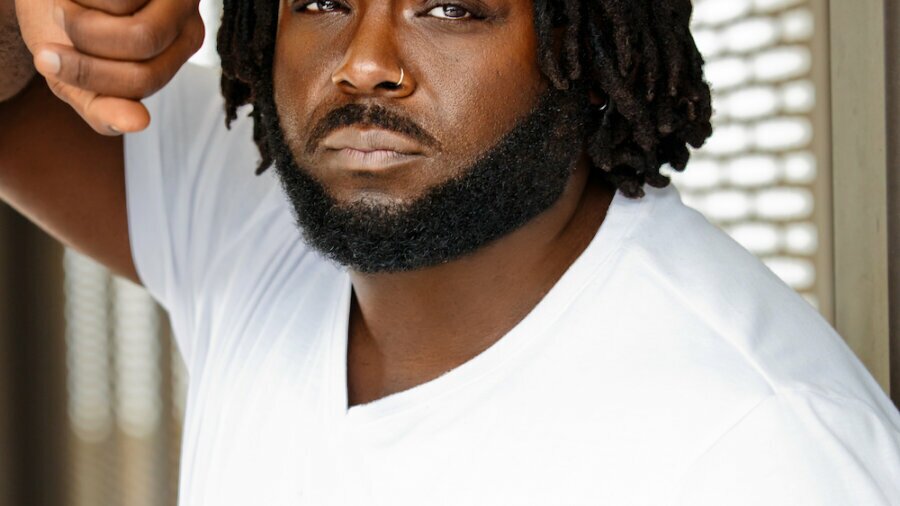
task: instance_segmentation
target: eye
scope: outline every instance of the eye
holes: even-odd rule
[[[294,9],[295,12],[330,12],[339,10],[342,7],[340,3],[334,0],[314,0],[309,2],[298,4]]]
[[[455,20],[460,19],[464,19],[473,17],[472,13],[457,5],[450,4],[446,4],[434,8],[429,11],[428,14],[434,17],[442,19],[450,19]]]

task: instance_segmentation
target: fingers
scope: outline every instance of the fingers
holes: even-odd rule
[[[202,45],[203,35],[203,24],[199,21],[191,21],[179,37],[159,56],[150,60],[140,61],[124,61],[112,60],[85,55],[70,47],[56,44],[46,44],[38,47],[36,65],[43,75],[70,85],[104,95],[114,96],[137,100],[153,94],[165,85],[177,72],[181,65]]]
[[[149,125],[150,121],[149,111],[139,102],[115,97],[103,96],[74,87],[60,81],[48,79],[48,84],[53,93],[68,104],[97,132],[104,135],[116,135],[143,130]]]
[[[56,0],[58,9],[56,15],[75,47],[82,52],[98,57],[125,60],[143,60],[152,58],[164,52],[179,35],[188,20],[200,17],[196,2],[189,0],[151,0],[144,8],[132,15],[120,16],[94,9],[86,8],[71,0]]]
[[[110,135],[143,130],[150,122],[148,111],[138,100],[155,92],[167,83],[190,56],[199,49],[203,41],[204,29],[198,8],[199,0],[42,0],[56,4],[55,20],[65,31],[68,38],[50,39],[60,43],[34,44],[35,67],[45,77],[52,92],[71,106],[98,133]]]
[[[127,15],[136,12],[144,6],[148,0],[76,0],[77,3],[86,8],[100,10],[115,15]]]

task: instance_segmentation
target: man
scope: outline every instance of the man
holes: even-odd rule
[[[683,204],[658,167],[686,168],[689,144],[699,146],[710,133],[709,93],[689,30],[689,1],[622,2],[610,0],[469,0],[452,3],[410,0],[227,1],[219,38],[224,104],[216,93],[218,74],[188,66],[142,106],[135,101],[162,86],[196,45],[196,6],[173,0],[130,2],[60,0],[57,21],[66,31],[47,35],[52,9],[18,5],[23,34],[49,87],[78,111],[96,131],[110,134],[148,129],[122,137],[100,137],[75,121],[39,80],[0,108],[0,165],[3,197],[52,233],[147,287],[169,312],[190,374],[180,500],[186,505],[289,504],[843,504],[900,504],[900,415],[841,339],[814,310],[743,249]]]

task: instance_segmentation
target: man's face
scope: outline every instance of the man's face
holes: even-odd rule
[[[340,204],[359,202],[386,204],[407,204],[436,186],[459,175],[509,131],[532,108],[547,85],[539,69],[531,0],[461,0],[452,6],[435,0],[286,0],[281,5],[273,76],[274,94],[286,142],[296,161]],[[322,137],[313,131],[329,113],[349,104],[380,106],[396,116],[410,119],[422,133],[399,138],[371,128],[355,126],[333,129]],[[390,85],[399,81],[403,67],[403,82],[398,88]]]
[[[581,82],[565,92],[548,86],[539,70],[530,0],[472,0],[463,7],[418,0],[348,0],[347,4],[321,0],[282,8],[276,48],[272,95],[264,93],[254,99],[264,112],[262,119],[275,167],[308,243],[335,261],[361,272],[394,272],[424,268],[457,259],[524,225],[556,202],[566,186],[583,145],[588,118],[587,92]]]

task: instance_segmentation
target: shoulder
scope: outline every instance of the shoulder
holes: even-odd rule
[[[627,266],[629,290],[649,304],[670,330],[684,342],[697,344],[697,349],[708,349],[712,346],[742,362],[774,391],[785,389],[807,389],[832,392],[852,398],[868,399],[885,397],[879,387],[835,330],[808,302],[779,278],[757,258],[699,213],[683,204],[676,189],[671,187],[663,189],[647,188],[646,214],[623,241],[622,262]]]
[[[219,84],[221,70],[186,64],[163,90],[143,101],[151,115],[151,125],[145,131],[125,136],[125,172],[129,235],[136,267],[145,286],[170,313],[186,357],[190,356],[194,338],[183,337],[197,326],[198,308],[205,307],[211,294],[240,282],[248,284],[239,288],[249,290],[255,286],[251,270],[277,260],[289,261],[285,249],[300,239],[274,171],[254,175],[261,157],[253,138],[253,122],[248,108],[241,109],[230,129],[226,127],[224,104]],[[291,255],[306,256],[306,248],[302,244],[290,250]]]
[[[806,389],[781,389],[762,399],[732,426],[717,436],[685,471],[677,494],[680,504],[748,504],[793,505],[897,504],[900,498],[900,420],[895,410],[873,405],[866,400],[831,391]]]
[[[613,225],[627,223],[627,232],[617,237],[616,252],[576,303],[577,316],[569,319],[581,326],[590,349],[602,352],[583,354],[585,363],[597,370],[617,371],[628,378],[628,395],[637,395],[643,406],[653,406],[655,421],[664,420],[656,446],[668,444],[678,448],[675,476],[683,470],[681,504],[900,504],[895,476],[900,476],[900,416],[879,386],[828,322],[804,299],[772,273],[764,264],[697,212],[682,203],[675,188],[647,189],[645,200],[619,199],[610,210]],[[840,485],[841,476],[853,476],[852,483]],[[627,425],[639,427],[640,419],[632,419]],[[854,497],[877,499],[871,502],[848,499]]]

